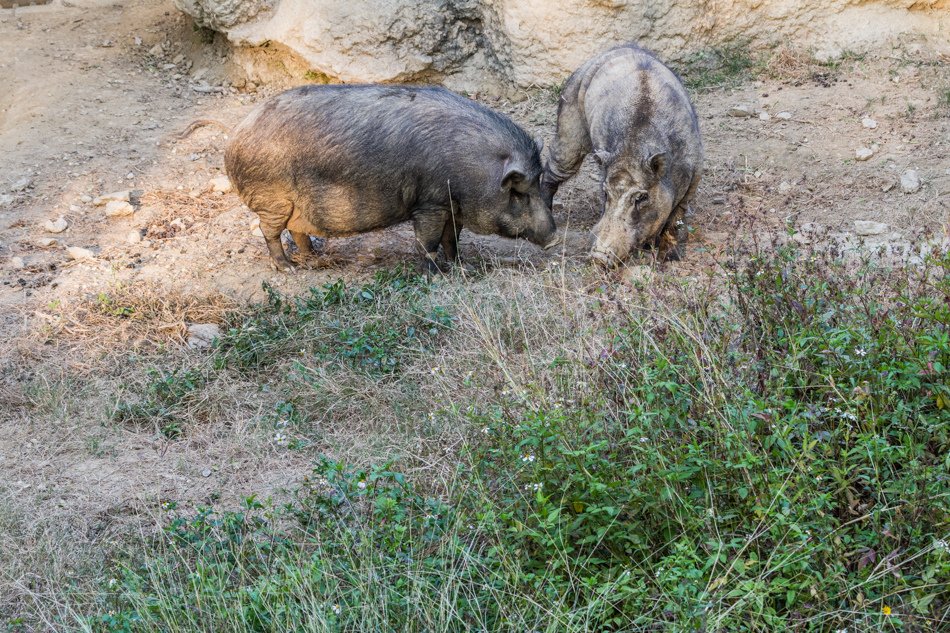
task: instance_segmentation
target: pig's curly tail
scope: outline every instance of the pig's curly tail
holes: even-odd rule
[[[183,140],[200,127],[211,125],[218,127],[226,132],[230,132],[232,128],[216,120],[206,119],[200,119],[193,122],[182,132],[177,136],[177,140]]]

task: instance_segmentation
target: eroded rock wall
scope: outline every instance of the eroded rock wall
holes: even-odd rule
[[[950,47],[950,0],[556,0],[264,0],[174,0],[178,6],[201,24],[224,32],[236,46],[250,49],[274,46],[283,55],[294,57],[292,68],[305,68],[334,82],[436,81],[457,89],[502,92],[557,83],[590,56],[614,44],[635,40],[667,59],[680,59],[694,51],[724,43],[743,42],[758,46],[790,41],[829,57],[842,49],[864,49],[896,36],[927,38],[936,46]]]

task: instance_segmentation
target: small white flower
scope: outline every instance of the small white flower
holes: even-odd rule
[[[490,427],[487,426],[482,429],[483,434],[488,435],[489,435],[491,431]]]
[[[684,225],[685,223],[681,220],[677,220],[675,224],[676,227],[680,227]]]
[[[863,357],[867,355],[867,351],[863,348],[859,347],[855,349],[855,354],[858,356]]]
[[[535,455],[531,454],[526,454],[521,457],[521,458],[523,462],[527,463],[531,463],[535,461],[536,459]]]
[[[278,432],[274,434],[273,440],[276,444],[281,445],[285,444],[287,441],[287,435],[281,432]]]
[[[529,491],[533,491],[536,492],[541,490],[543,486],[543,483],[539,482],[537,483],[529,484],[525,486],[525,490]]]
[[[359,489],[365,489],[367,485],[365,481],[359,481],[357,485]]]
[[[646,443],[649,442],[649,438],[647,437],[641,437],[639,441],[642,443]]]
[[[433,366],[430,370],[430,375],[434,375],[438,374],[441,370],[442,369],[438,366]]]
[[[342,610],[339,604],[336,604],[332,605],[331,609],[334,614],[338,615],[340,614]]]
[[[114,587],[118,582],[119,581],[115,578],[110,578],[108,582],[108,586],[110,587]]]
[[[950,546],[946,540],[941,539],[934,542],[934,549],[939,549],[945,552],[950,553]]]

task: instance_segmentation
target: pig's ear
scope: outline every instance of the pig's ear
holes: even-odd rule
[[[523,182],[526,178],[526,173],[520,164],[510,161],[505,163],[504,174],[501,185],[503,190],[510,190],[513,185]]]
[[[667,156],[665,152],[659,152],[652,155],[646,160],[646,164],[650,170],[654,175],[656,179],[660,179],[664,177],[666,173],[666,166]]]
[[[603,167],[606,167],[609,162],[610,162],[611,156],[609,152],[602,149],[598,149],[593,152],[593,155],[598,164]]]

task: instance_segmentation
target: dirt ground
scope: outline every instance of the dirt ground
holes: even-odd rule
[[[214,193],[209,181],[221,175],[226,133],[209,126],[180,141],[176,135],[195,119],[212,118],[232,126],[275,88],[243,84],[222,42],[210,42],[165,0],[59,0],[47,6],[0,11],[0,201],[0,480],[13,500],[46,513],[84,513],[90,522],[104,521],[138,498],[205,498],[213,487],[234,492],[272,490],[291,484],[308,465],[305,456],[261,455],[242,446],[240,427],[225,438],[210,433],[172,444],[158,439],[154,430],[106,429],[64,398],[72,375],[94,373],[104,356],[136,346],[135,332],[97,332],[95,322],[82,322],[76,308],[118,289],[165,299],[181,308],[169,311],[166,346],[183,348],[187,320],[220,320],[223,310],[262,298],[262,282],[290,294],[340,278],[362,278],[375,269],[414,258],[409,227],[327,243],[318,268],[285,275],[271,271],[262,239],[253,233],[253,216],[232,193]],[[704,269],[737,231],[751,234],[795,222],[804,241],[853,232],[856,219],[887,223],[887,230],[869,240],[889,244],[912,243],[924,231],[945,234],[950,210],[950,64],[912,41],[822,67],[792,52],[773,58],[756,79],[733,89],[700,90],[696,96],[707,155],[704,180],[693,205],[693,237],[687,261],[664,266],[663,274],[692,275]],[[494,266],[545,266],[566,259],[583,266],[588,231],[598,215],[595,174],[588,160],[581,174],[562,188],[555,210],[568,239],[562,253],[543,254],[531,245],[464,234],[463,255]],[[553,91],[541,91],[519,100],[487,102],[549,140],[553,134],[556,104]],[[129,217],[108,218],[93,197],[129,189],[136,211]],[[912,194],[901,191],[900,176],[908,169],[917,170],[922,186]],[[37,374],[34,368],[53,354],[61,357],[61,375]],[[49,413],[43,420],[31,418],[20,405],[25,399]],[[64,247],[89,248],[93,258],[71,260]],[[42,224],[63,217],[67,230],[51,234]],[[875,151],[869,161],[855,161],[855,151],[863,146]],[[747,105],[753,116],[730,116],[731,107]]]

